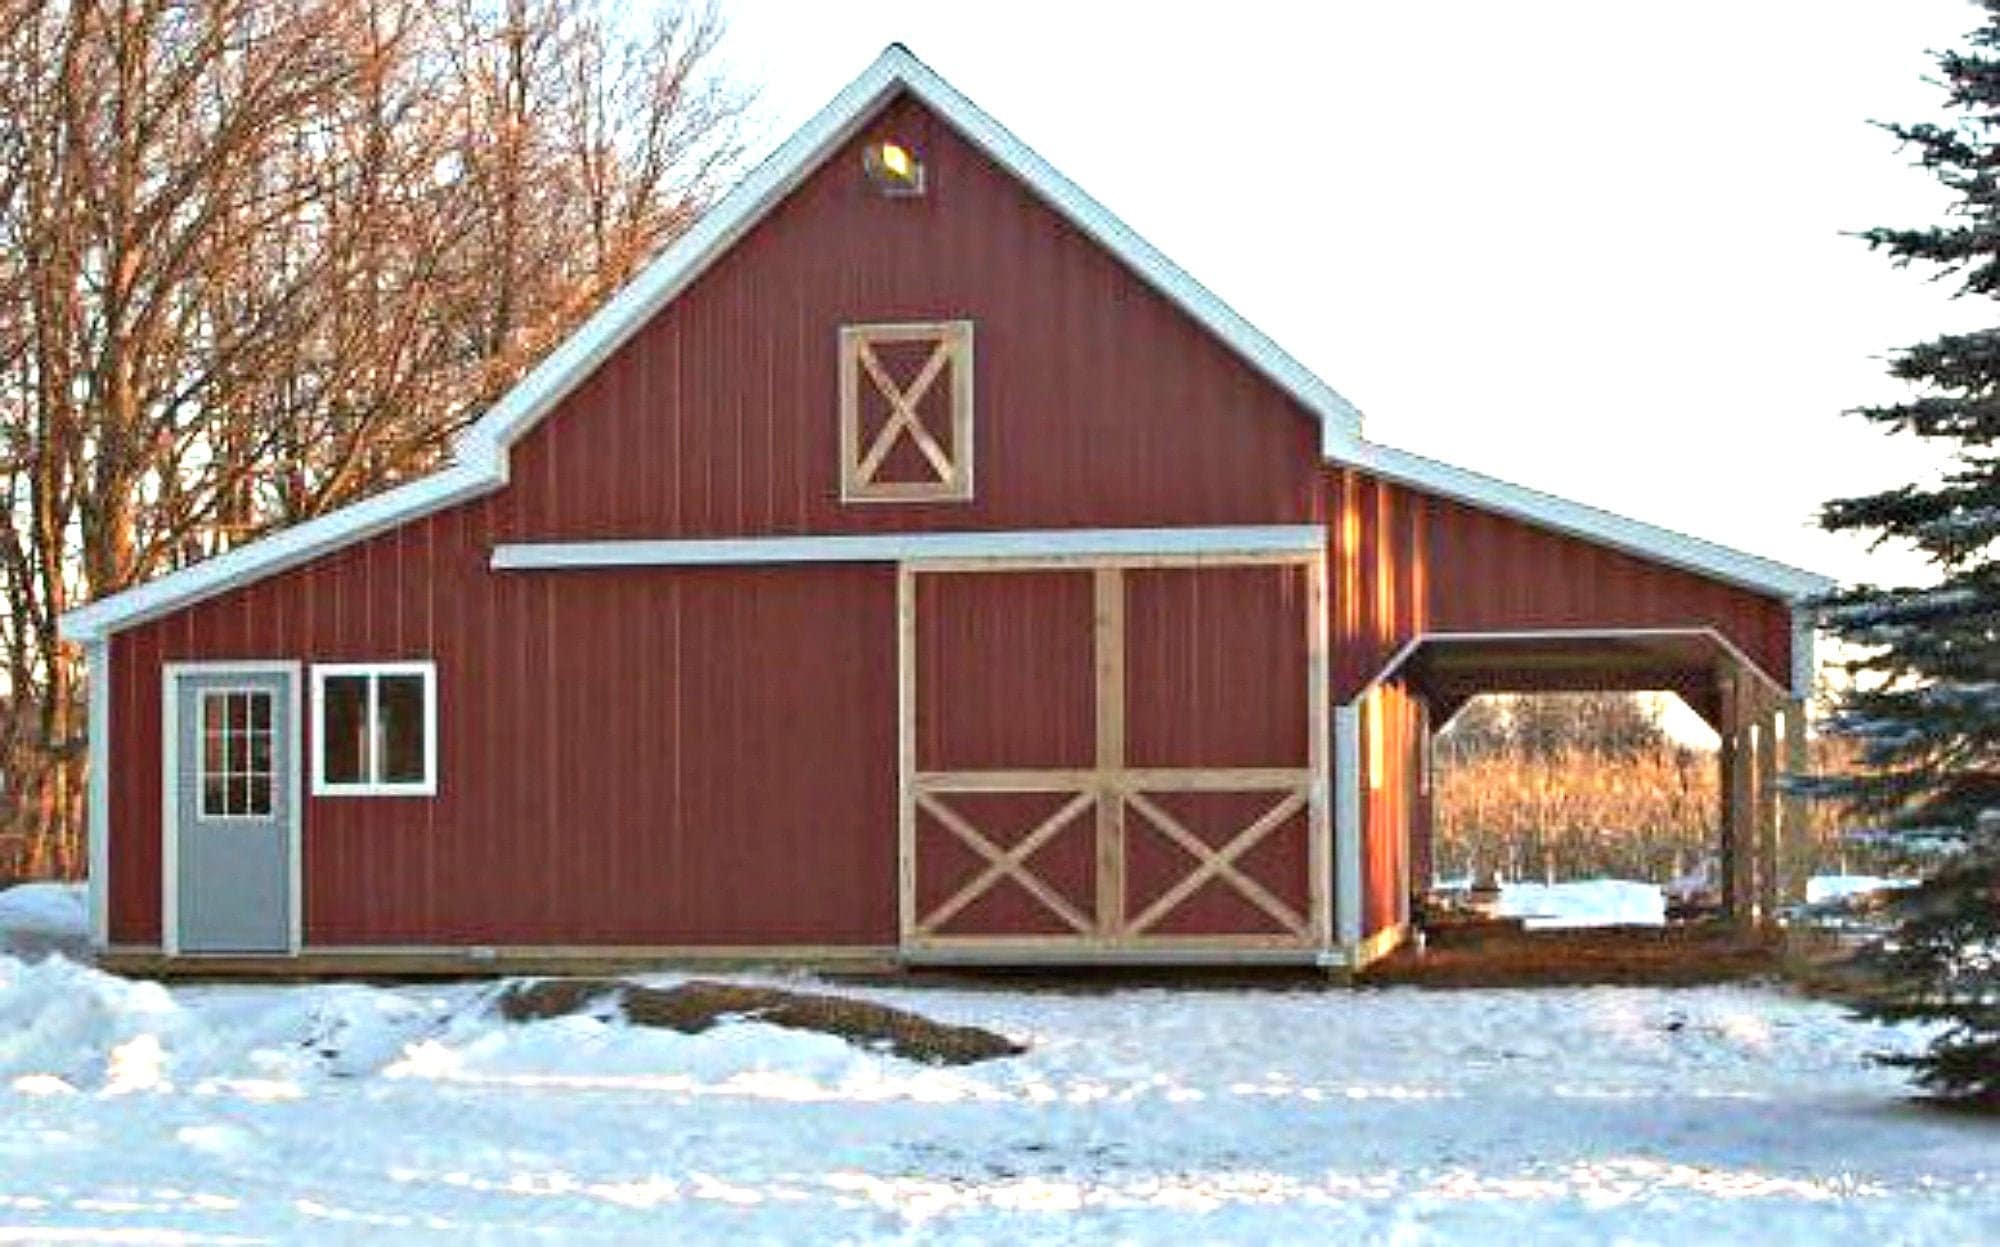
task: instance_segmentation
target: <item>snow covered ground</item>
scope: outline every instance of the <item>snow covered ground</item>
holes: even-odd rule
[[[1597,879],[1546,884],[1525,882],[1509,882],[1501,885],[1500,914],[1525,919],[1528,928],[1605,926],[1609,925],[1664,925],[1665,903],[1661,888],[1654,884],[1621,880]]]
[[[2000,1130],[1908,1105],[1897,1075],[1866,1063],[1869,1049],[1914,1046],[1916,1034],[1859,1026],[1832,1007],[1757,988],[1424,992],[1125,990],[1103,994],[866,988],[865,995],[1029,1039],[1026,1057],[942,1071],[748,1021],[689,1038],[590,1017],[508,1026],[485,1011],[492,986],[161,987],[106,976],[62,958],[0,958],[0,1242],[690,1241],[1279,1242],[1881,1242],[1965,1244],[2000,1241]]]
[[[1616,925],[1663,925],[1666,919],[1663,889],[1650,883],[1611,879],[1590,879],[1554,883],[1503,882],[1499,907],[1501,915],[1523,918],[1530,929]],[[1908,885],[1907,880],[1860,875],[1815,876],[1806,884],[1809,905],[1865,895],[1876,891]]]

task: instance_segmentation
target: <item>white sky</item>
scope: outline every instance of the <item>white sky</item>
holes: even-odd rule
[[[1928,51],[1954,45],[1979,19],[1969,0],[1684,0],[1670,5],[1550,0],[1203,4],[907,0],[735,0],[725,56],[760,91],[761,149],[805,120],[897,39],[1364,410],[1369,437],[1847,579],[1917,576],[1915,560],[1817,532],[1809,520],[1825,497],[1907,482],[1939,460],[1876,435],[1844,409],[1899,394],[1883,373],[1884,354],[1976,316],[1913,273],[1896,271],[1844,231],[1938,221],[1944,195],[1870,122],[1935,115]]]

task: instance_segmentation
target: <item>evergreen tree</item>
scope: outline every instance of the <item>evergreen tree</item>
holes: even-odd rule
[[[2000,1110],[2000,327],[1943,336],[1898,353],[1890,371],[1917,391],[1905,402],[1858,412],[1887,431],[1927,439],[1952,451],[1942,477],[1826,504],[1823,527],[1911,543],[1938,572],[1931,587],[1855,587],[1828,599],[1824,626],[1862,655],[1848,665],[1856,680],[1834,715],[1833,729],[1860,741],[1863,765],[1858,774],[1817,784],[1819,793],[1842,800],[1874,837],[1926,872],[1922,884],[1899,894],[1890,915],[1894,927],[1865,955],[1882,987],[1862,1012],[1881,1021],[1920,1020],[1942,1025],[1926,1052],[1884,1059],[1913,1068],[1916,1082],[1937,1097]],[[1899,266],[1919,266],[1970,300],[2000,301],[2000,0],[1983,0],[1984,22],[1963,48],[1936,56],[1951,118],[1941,123],[1887,126],[1954,197],[1944,224],[1926,228],[1871,230],[1863,238]]]

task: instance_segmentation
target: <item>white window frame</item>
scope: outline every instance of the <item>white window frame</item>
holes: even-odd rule
[[[437,788],[438,760],[438,726],[436,664],[431,661],[406,661],[315,663],[311,671],[311,722],[312,790],[315,796],[435,796]],[[422,680],[424,745],[422,780],[389,782],[371,778],[360,782],[331,781],[326,777],[324,743],[325,684],[329,678],[369,677],[366,717],[369,729],[368,770],[375,773],[379,767],[377,707],[379,676],[420,676]]]

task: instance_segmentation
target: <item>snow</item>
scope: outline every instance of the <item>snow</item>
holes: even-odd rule
[[[494,983],[388,988],[352,984],[168,986],[107,976],[60,955],[0,955],[0,1243],[37,1242],[820,1241],[1031,1242],[1122,1241],[1669,1242],[2000,1241],[2000,1152],[1992,1126],[1911,1106],[1899,1074],[1868,1062],[1871,1050],[1916,1048],[1924,1032],[1863,1026],[1835,1007],[1755,987],[1427,992],[1329,989],[1050,991],[819,985],[1002,1031],[1032,1044],[1025,1057],[944,1070],[745,1019],[693,1037],[628,1025],[610,1011],[512,1026],[493,1016]],[[1657,889],[1602,880],[1507,889],[1506,906],[1575,921],[1657,919]],[[76,939],[84,905],[75,888],[0,892],[0,949],[25,935]]]
[[[1680,885],[1698,891],[1702,878],[1697,871],[1663,889],[1653,884],[1623,880],[1597,879],[1554,883],[1502,882],[1499,913],[1525,919],[1528,927],[1537,929],[1615,925],[1662,925],[1665,921],[1665,893]],[[1913,880],[1865,875],[1824,875],[1807,880],[1807,904],[1817,904],[1887,888],[1910,886]]]
[[[1027,1056],[958,1069],[930,1069],[822,1037],[743,1021],[693,1037],[630,1026],[607,1014],[508,1026],[490,1015],[492,985],[164,987],[115,979],[60,958],[0,960],[0,1241],[446,1241],[1125,1241],[1670,1242],[1993,1241],[2000,1232],[2000,1183],[1992,1128],[1907,1105],[1898,1076],[1865,1061],[1875,1046],[1913,1047],[1917,1032],[1864,1027],[1829,1006],[1745,987],[1484,992],[1138,989],[1099,993],[839,988],[1029,1039]]]
[[[87,934],[88,916],[87,892],[84,885],[61,883],[27,883],[0,890],[0,930],[54,936],[83,936]]]
[[[1915,880],[1865,875],[1816,876],[1807,882],[1807,904],[1814,905],[1841,900],[1885,890],[1911,886]]]
[[[31,954],[62,951],[80,955],[88,946],[89,911],[87,889],[83,884],[55,883],[31,883],[0,889],[0,952]]]
[[[1528,928],[1577,927],[1612,925],[1664,925],[1665,905],[1662,889],[1655,884],[1609,879],[1595,879],[1552,884],[1503,882],[1498,910],[1503,916],[1524,918]]]

